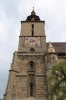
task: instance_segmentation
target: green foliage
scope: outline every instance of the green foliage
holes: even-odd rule
[[[62,62],[60,63],[55,65],[51,67],[50,71],[51,73],[49,77],[48,78],[48,84],[49,88],[50,100],[54,100],[54,96],[58,97],[57,98],[57,100],[65,100],[66,98],[66,62]]]

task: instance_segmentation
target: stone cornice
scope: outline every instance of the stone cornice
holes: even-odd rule
[[[20,73],[14,70],[9,70],[9,72],[13,71],[17,73]]]
[[[21,25],[23,23],[45,23],[45,21],[21,21]]]
[[[35,37],[46,37],[46,35],[44,36],[32,36]],[[18,36],[21,37],[33,37],[31,36]]]

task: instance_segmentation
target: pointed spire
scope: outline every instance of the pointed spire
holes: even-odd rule
[[[50,41],[49,40],[48,52],[55,52],[55,50]]]
[[[36,14],[34,10],[34,6],[33,9],[31,13],[31,15],[35,15]]]
[[[52,49],[53,47],[50,41],[49,42],[49,49],[51,47]]]

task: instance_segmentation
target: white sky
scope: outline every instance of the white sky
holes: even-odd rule
[[[66,40],[66,0],[0,0],[0,98],[2,98],[6,87],[8,76],[8,70],[10,69],[10,65],[12,61],[13,52],[16,51],[17,51],[18,47],[18,43],[19,39],[21,23],[20,22],[21,20],[25,20],[27,17],[28,16],[30,15],[34,5],[35,13],[39,16],[41,20],[45,20],[45,31],[47,42],[49,41],[58,42],[65,42]]]

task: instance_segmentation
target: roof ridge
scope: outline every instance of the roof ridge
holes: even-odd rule
[[[66,42],[50,42],[53,43],[66,43]],[[48,41],[47,43],[49,43]]]

